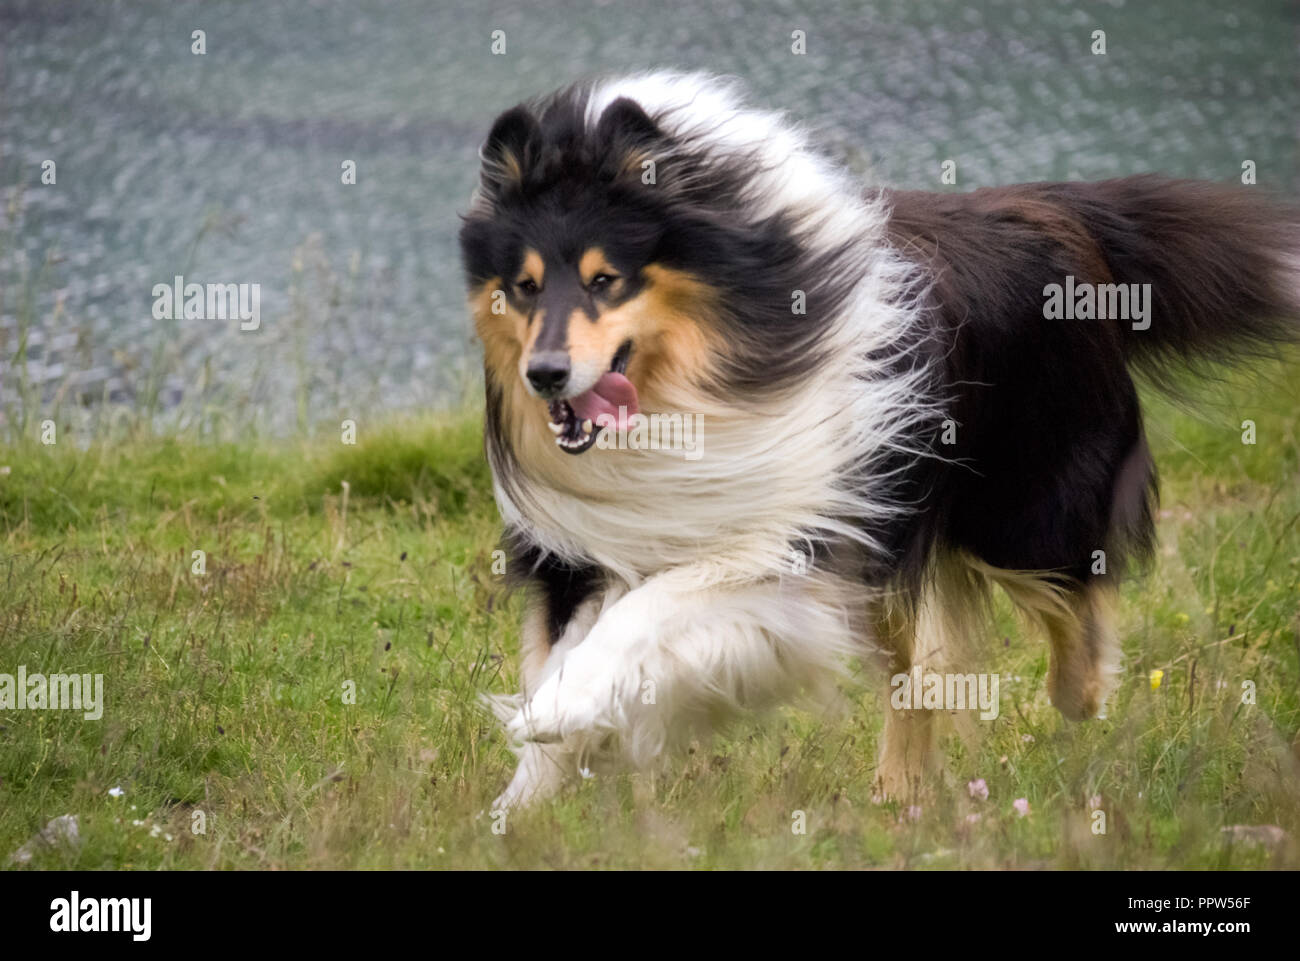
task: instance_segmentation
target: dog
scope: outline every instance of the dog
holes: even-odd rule
[[[518,771],[496,803],[502,809],[547,798],[587,770],[639,768],[743,711],[822,691],[850,661],[877,664],[888,677],[941,670],[968,660],[995,584],[1040,626],[1050,645],[1049,698],[1068,720],[1096,717],[1116,677],[1120,654],[1114,611],[1118,579],[1151,552],[1157,485],[1131,369],[1172,387],[1177,370],[1295,341],[1300,330],[1300,215],[1252,188],[1143,175],[1097,183],[1040,183],[937,194],[860,186],[782,115],[749,106],[737,82],[699,74],[658,72],[577,84],[499,115],[481,149],[481,177],[459,235],[471,314],[485,357],[485,448],[504,525],[508,575],[528,589],[521,643],[521,695],[490,699],[518,755]],[[905,799],[934,781],[934,708],[914,700],[887,712],[876,772],[881,795]],[[672,426],[679,415],[701,425],[702,449],[688,457],[679,443],[623,444],[657,416]]]

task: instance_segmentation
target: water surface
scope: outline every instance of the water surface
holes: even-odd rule
[[[1243,159],[1255,160],[1260,185],[1294,193],[1297,187],[1297,11],[1285,1],[1160,0],[1140,3],[767,2],[736,0],[715,3],[469,2],[77,2],[6,0],[0,6],[0,182],[5,202],[0,223],[0,416],[83,397],[234,420],[265,429],[448,403],[474,382],[477,361],[463,305],[454,235],[476,177],[476,150],[495,113],[520,99],[587,75],[662,66],[708,69],[742,76],[759,102],[783,108],[813,127],[837,156],[880,183],[938,189],[942,161],[957,161],[958,189],[1028,180],[1104,178],[1145,171],[1227,180],[1239,178]],[[178,275],[197,282],[260,283],[262,329],[241,333],[236,322],[154,320],[152,287]],[[40,184],[42,161],[57,162],[57,184]],[[506,31],[506,56],[489,52],[493,30]],[[357,162],[357,184],[341,184],[342,161]],[[791,53],[793,30],[806,31],[807,55]],[[206,55],[190,52],[195,29],[206,31]],[[1090,52],[1097,28],[1106,31],[1106,55]]]

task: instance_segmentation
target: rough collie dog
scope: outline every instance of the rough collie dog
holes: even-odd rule
[[[734,713],[819,687],[851,660],[879,663],[887,676],[968,664],[989,587],[1001,585],[1050,642],[1049,697],[1069,720],[1096,716],[1119,664],[1113,609],[1118,575],[1152,546],[1155,480],[1130,365],[1155,370],[1295,338],[1300,314],[1300,218],[1251,189],[1141,176],[1100,183],[1038,183],[957,194],[866,189],[821,156],[786,118],[746,106],[734,85],[706,76],[657,73],[576,86],[501,114],[482,148],[481,182],[460,234],[472,314],[486,356],[486,445],[515,578],[530,588],[522,641],[522,695],[492,702],[520,756],[517,774],[497,803],[508,806],[547,796],[588,767],[638,766]],[[883,794],[908,796],[934,764],[932,711],[911,706],[888,712],[877,772]],[[677,443],[629,443],[656,414],[662,424],[699,423],[701,447],[688,457]]]

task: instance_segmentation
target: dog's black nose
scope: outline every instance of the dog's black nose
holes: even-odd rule
[[[570,369],[569,359],[566,353],[559,351],[545,351],[534,355],[531,359],[527,371],[527,378],[537,393],[545,397],[550,397],[561,391],[569,377]]]

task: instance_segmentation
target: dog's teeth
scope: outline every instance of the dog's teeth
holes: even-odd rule
[[[551,431],[556,435],[560,434],[563,429],[563,425],[552,422],[548,422],[548,426]]]
[[[593,432],[593,422],[589,419],[585,419],[582,425],[583,433],[589,434]]]

